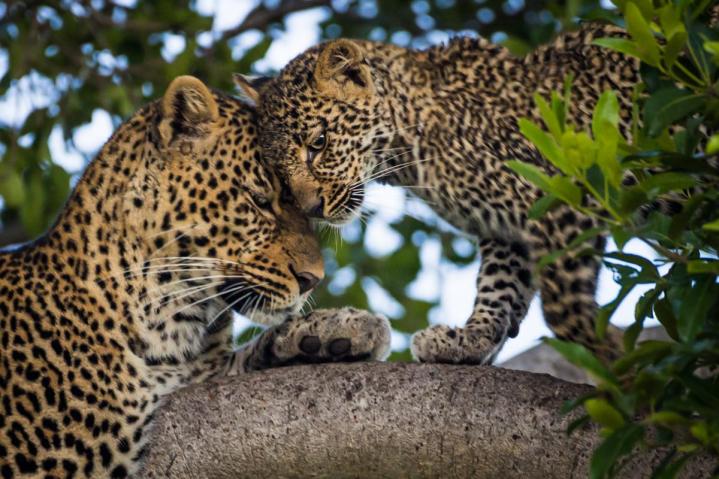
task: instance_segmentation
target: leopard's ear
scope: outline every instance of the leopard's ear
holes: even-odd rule
[[[374,85],[370,69],[365,61],[363,48],[356,42],[344,39],[340,39],[326,43],[320,53],[314,70],[315,86],[319,92],[343,100],[349,100],[368,96],[374,94]]]
[[[180,76],[173,80],[169,86],[161,102],[161,120],[159,126],[159,133],[164,145],[168,146],[178,139],[183,138],[190,140],[200,139],[207,135],[209,128],[219,117],[218,106],[212,94],[203,82],[193,76]]]
[[[272,79],[271,77],[246,75],[235,73],[233,76],[233,80],[236,87],[240,89],[245,99],[249,101],[251,105],[258,106],[260,102],[260,88],[266,83]]]

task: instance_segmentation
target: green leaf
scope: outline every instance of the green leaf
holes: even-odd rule
[[[561,171],[567,174],[571,174],[574,170],[568,168],[567,163],[564,158],[562,152],[554,138],[545,132],[535,124],[526,118],[521,118],[518,123],[521,133],[530,141],[535,145],[542,155]]]
[[[689,420],[683,416],[673,411],[659,411],[649,415],[646,419],[647,422],[667,426],[672,426],[688,424]]]
[[[657,10],[660,25],[665,38],[670,38],[677,33],[686,31],[681,16],[681,10],[670,3],[668,3]]]
[[[619,121],[619,104],[617,98],[616,93],[610,90],[606,90],[601,95],[594,109],[592,121],[592,132],[595,139],[601,138],[609,134],[614,134]]]
[[[674,462],[672,459],[676,454],[676,450],[672,449],[660,464],[653,472],[651,479],[672,479],[676,478],[679,472],[689,458],[689,455],[684,455]]]
[[[535,165],[516,160],[511,160],[506,163],[508,168],[526,179],[541,189],[546,192],[551,192],[550,177]]]
[[[612,227],[610,230],[613,239],[619,250],[622,250],[627,242],[632,238],[632,234],[625,229],[621,227]]]
[[[681,52],[685,47],[688,36],[685,31],[678,31],[671,36],[664,49],[664,63],[667,69],[671,69],[675,63]]]
[[[625,373],[631,368],[636,365],[651,362],[657,362],[662,358],[671,353],[672,347],[671,343],[664,341],[643,341],[635,349],[627,353],[613,363],[612,370],[614,373],[620,375]]]
[[[653,198],[670,191],[679,191],[691,188],[695,186],[698,180],[694,177],[683,173],[673,172],[666,172],[652,175],[641,181],[639,185],[647,194],[651,198]]]
[[[714,276],[703,275],[698,277],[693,286],[689,285],[679,289],[679,295],[674,297],[680,302],[679,315],[679,321],[677,324],[677,328],[679,335],[684,342],[690,342],[694,340],[696,336],[702,328],[712,307],[717,300],[716,294],[719,292],[719,287]]]
[[[588,414],[595,422],[611,430],[617,429],[625,424],[624,418],[619,411],[609,404],[605,399],[599,398],[594,398],[585,400],[584,406]]]
[[[569,85],[565,84],[565,88],[564,96],[561,96],[559,92],[552,91],[551,96],[551,108],[561,127],[562,132],[566,128],[567,106],[566,102],[570,100],[571,90],[571,80]],[[568,81],[569,77],[565,79],[565,83]]]
[[[545,195],[541,197],[533,204],[528,213],[529,219],[538,219],[542,217],[546,212],[560,204],[559,200],[555,196],[551,195]]]
[[[719,64],[719,41],[708,41],[704,43],[704,48],[705,50],[713,55],[713,59],[715,63]]]
[[[624,336],[623,340],[624,346],[624,351],[627,352],[634,350],[634,346],[636,343],[639,336],[644,328],[644,320],[638,321],[635,320],[628,328],[624,330]]]
[[[719,275],[719,261],[715,260],[690,260],[687,264],[687,272],[694,274],[710,274]]]
[[[592,457],[590,467],[590,479],[603,479],[609,476],[615,465],[621,457],[630,453],[633,449],[636,443],[643,437],[644,431],[643,427],[632,424],[628,424],[623,427],[615,431],[608,437],[603,442],[595,451]]]
[[[596,334],[600,339],[604,338],[609,321],[611,317],[619,306],[629,293],[633,290],[637,283],[636,281],[632,281],[628,284],[623,285],[615,298],[609,303],[601,307],[597,314],[595,325]]]
[[[641,60],[650,65],[655,67],[659,64],[660,56],[660,51],[656,40],[647,22],[637,6],[633,1],[626,4],[625,17],[627,30],[635,41],[635,45]]]
[[[719,133],[712,135],[708,142],[706,150],[708,154],[714,154],[719,153]]]
[[[719,218],[715,220],[710,222],[703,225],[702,228],[709,231],[718,231],[719,233]]]
[[[21,177],[15,170],[9,170],[0,180],[0,193],[6,205],[13,208],[16,208],[21,206],[25,200],[25,188]]]
[[[264,328],[259,326],[249,326],[240,332],[236,339],[236,344],[243,345],[249,342],[264,331]]]
[[[568,204],[575,207],[580,206],[582,199],[582,191],[570,178],[556,175],[549,179],[550,187],[549,193],[559,198]]]
[[[691,395],[715,411],[719,409],[719,396],[716,392],[716,386],[714,380],[705,379],[701,379],[692,373],[679,375],[678,379],[690,390]]]
[[[545,338],[544,341],[552,347],[571,363],[583,369],[596,380],[601,383],[615,388],[618,387],[618,381],[614,374],[603,365],[587,348],[580,344],[560,340],[553,338]]]
[[[617,126],[619,122],[619,104],[615,93],[608,90],[603,93],[598,101],[593,113],[592,126],[592,131],[598,147],[596,156],[597,162],[603,174],[615,188],[619,188],[622,178],[622,172],[620,164],[617,157],[617,149],[620,136]]]
[[[698,421],[690,427],[690,431],[695,438],[705,445],[708,445],[710,439],[708,429],[706,422],[702,421]]]
[[[643,329],[644,320],[651,315],[652,307],[654,303],[662,292],[662,288],[654,288],[644,293],[637,302],[635,309],[635,318],[634,323],[629,326],[624,332],[623,342],[626,351],[628,352],[633,350],[638,337]]]
[[[652,0],[631,0],[630,4],[631,3],[636,6],[639,10],[643,18],[648,21],[651,21],[654,15],[654,8]]]
[[[592,390],[578,397],[568,400],[564,401],[560,410],[561,415],[566,415],[580,406],[583,405],[584,401],[590,398],[597,396],[597,390]]]
[[[655,264],[650,260],[639,255],[621,252],[611,252],[604,255],[605,257],[618,260],[638,266],[640,269],[640,273],[637,278],[643,282],[647,282],[649,281],[653,282],[660,278],[659,272]]]
[[[647,124],[647,132],[651,137],[655,137],[661,133],[665,128],[690,114],[699,111],[704,107],[706,100],[705,95],[698,95],[688,91],[672,87],[662,89],[656,92],[647,100],[644,110],[644,117]]]
[[[666,297],[654,303],[654,313],[658,320],[671,338],[677,341],[679,340],[679,334],[677,328],[677,320],[670,302]]]
[[[534,100],[540,112],[542,118],[545,124],[553,136],[558,140],[562,137],[562,126],[554,111],[539,93],[534,93]]]
[[[627,55],[639,58],[640,57],[640,53],[635,43],[631,40],[620,38],[600,38],[594,40],[593,43],[599,46],[611,49]]]

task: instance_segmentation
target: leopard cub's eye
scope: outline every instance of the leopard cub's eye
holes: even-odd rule
[[[271,206],[271,201],[266,197],[262,195],[258,194],[254,193],[256,194],[252,194],[252,199],[253,201],[256,205],[257,206],[262,209],[269,209]]]
[[[325,148],[326,144],[326,135],[327,134],[323,133],[318,136],[308,145],[309,149],[315,153],[319,153]]]

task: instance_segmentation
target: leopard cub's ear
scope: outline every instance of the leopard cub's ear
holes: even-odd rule
[[[232,76],[236,87],[240,89],[245,99],[247,99],[252,106],[258,106],[260,102],[260,88],[266,83],[272,79],[271,77],[246,75],[236,73]]]
[[[374,86],[370,68],[364,60],[364,51],[358,43],[348,39],[341,39],[326,43],[321,51],[314,70],[315,85],[318,92],[343,100],[349,100],[374,94]]]
[[[161,102],[161,120],[159,126],[160,137],[164,145],[168,146],[180,138],[191,141],[203,138],[209,133],[209,127],[219,118],[218,107],[212,94],[202,81],[192,76],[180,76],[173,80],[169,86]]]

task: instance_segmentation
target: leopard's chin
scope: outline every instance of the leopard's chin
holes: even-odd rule
[[[334,216],[325,220],[329,225],[335,228],[341,228],[351,223],[356,219],[360,217],[360,210],[358,210],[349,214],[345,214],[341,216]]]
[[[277,298],[269,292],[265,291],[260,287],[248,285],[241,281],[235,280],[227,280],[220,288],[221,297],[227,304],[227,308],[239,314],[252,318],[262,318],[262,321],[258,320],[254,322],[265,324],[275,324],[283,321],[270,319],[274,316],[281,316],[285,317],[293,312],[298,311],[307,299],[304,295],[299,296],[292,301],[292,299]]]

